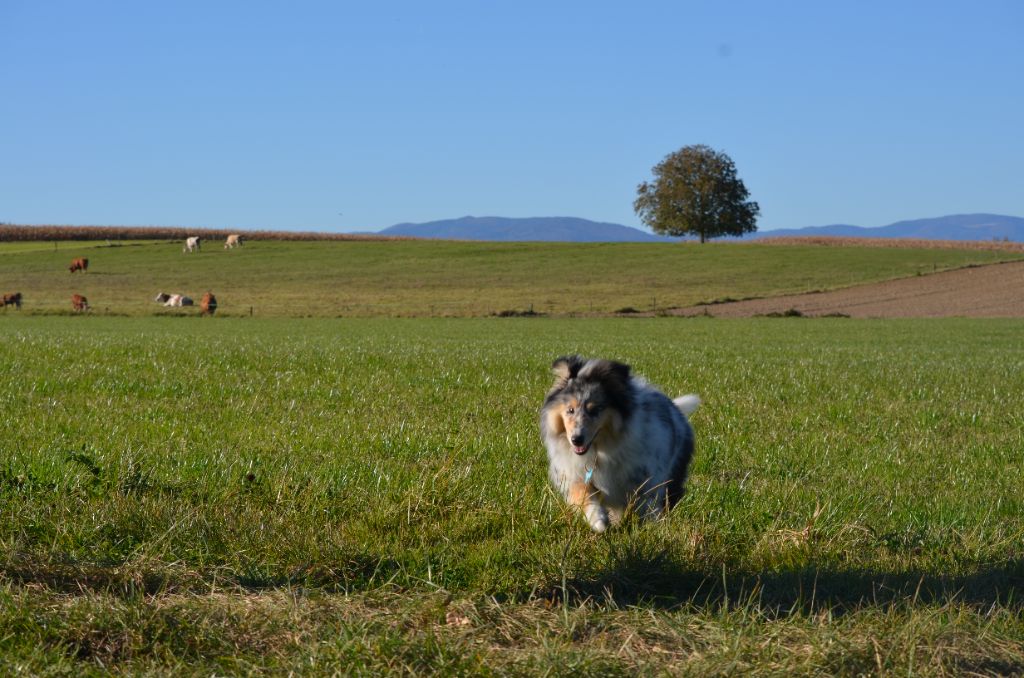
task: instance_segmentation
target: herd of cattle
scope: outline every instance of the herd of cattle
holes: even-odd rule
[[[162,304],[166,307],[174,307],[195,306],[193,298],[180,294],[169,294],[162,292],[156,296],[155,301]],[[209,291],[202,296],[199,304],[202,316],[213,315],[216,311],[218,304],[215,296]],[[18,309],[22,307],[23,297],[21,292],[2,294],[2,301],[0,307],[14,306]],[[87,297],[76,293],[71,296],[72,309],[76,312],[84,312],[90,309]],[[87,272],[89,264],[88,258],[74,258],[69,267],[70,273],[81,272]],[[195,236],[186,239],[183,252],[187,253],[199,251],[201,246],[201,237]],[[227,235],[223,249],[232,249],[242,245],[242,236],[237,234]]]

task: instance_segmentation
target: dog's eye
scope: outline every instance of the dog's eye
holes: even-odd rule
[[[575,413],[575,408],[571,406],[566,409],[567,414],[571,414],[570,415]]]

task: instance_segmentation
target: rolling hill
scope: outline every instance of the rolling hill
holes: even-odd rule
[[[508,241],[599,242],[657,242],[673,240],[620,224],[590,221],[586,219],[570,217],[541,217],[525,218],[479,217],[467,216],[462,218],[419,223],[401,223],[379,231],[381,235],[458,240]]]
[[[896,222],[885,226],[871,228],[842,224],[791,229],[779,229],[752,234],[750,238],[773,237],[839,236],[846,237],[900,238],[972,241],[1002,239],[1013,241],[1024,241],[1024,218],[981,213],[965,215],[953,215]]]
[[[219,301],[217,316],[256,317],[391,317],[485,316],[506,311],[532,311],[555,315],[612,313],[624,309],[651,311],[730,299],[796,294],[1022,258],[1022,253],[998,250],[876,247],[826,247],[796,244],[720,243],[697,244],[623,243],[487,242],[379,239],[375,240],[307,241],[252,240],[237,250],[213,246],[185,255],[179,241],[154,240],[124,241],[0,242],[0,293],[23,293],[23,309],[0,309],[0,325],[16,317],[38,314],[70,314],[72,294],[87,296],[94,315],[196,315],[197,308],[167,309],[153,300],[159,292],[198,297],[211,290]],[[76,257],[89,258],[88,272],[70,274],[67,265]]]
[[[512,241],[613,242],[669,242],[676,239],[659,236],[625,225],[568,217],[548,217],[516,218],[467,216],[461,218],[419,223],[402,223],[383,229],[379,235],[457,240]],[[865,227],[843,224],[763,231],[752,234],[745,238],[827,236],[887,238],[904,238],[969,241],[1003,239],[1019,242],[1024,241],[1024,218],[980,213],[901,221],[881,227]]]

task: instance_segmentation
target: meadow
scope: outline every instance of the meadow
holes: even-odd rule
[[[605,315],[625,310],[652,312],[716,301],[821,290],[1021,258],[1022,252],[993,250],[837,247],[814,245],[578,243],[503,243],[420,241],[251,241],[241,248],[225,252],[220,241],[207,241],[200,253],[183,255],[181,241],[114,241],[110,242],[0,242],[0,293],[20,291],[25,298],[24,314],[71,314],[70,297],[75,293],[87,296],[95,314],[140,316],[164,314],[189,315],[197,310],[164,310],[152,300],[160,292],[187,294],[197,300],[208,290],[216,294],[221,315],[269,317],[481,317],[506,312],[557,315]],[[89,272],[70,274],[67,267],[74,256],[90,259]]]
[[[146,674],[203,675],[452,674],[634,675],[638,673],[790,675],[991,675],[1024,673],[1024,609],[1022,605],[1024,362],[1020,320],[920,320],[645,318],[284,318],[62,317],[11,312],[0,318],[0,629],[0,673],[25,675]],[[699,445],[687,496],[666,519],[595,535],[549,490],[536,419],[554,357],[571,352],[620,358],[671,394],[699,392],[705,403],[693,418]],[[828,269],[808,260],[804,273]]]

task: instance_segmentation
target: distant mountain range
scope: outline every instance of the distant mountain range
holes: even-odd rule
[[[870,228],[841,224],[793,229],[779,229],[755,233],[748,237],[759,238],[763,237],[818,236],[866,237],[879,238],[905,238],[947,240],[979,240],[1007,239],[1013,241],[1024,241],[1024,218],[989,214],[970,214],[902,221],[885,226]]]
[[[381,230],[381,235],[463,240],[503,241],[624,242],[667,242],[675,239],[656,235],[628,226],[570,217],[550,217],[516,218],[466,216],[462,218],[421,223],[403,223]],[[998,240],[1024,241],[1024,218],[989,214],[971,214],[902,221],[885,226],[870,228],[841,224],[793,229],[778,229],[750,234],[745,238],[826,236],[955,240]]]
[[[425,238],[464,240],[503,241],[556,241],[579,242],[656,242],[672,240],[619,224],[598,222],[572,217],[542,217],[524,218],[478,217],[467,216],[462,218],[421,223],[401,223],[382,230],[379,234],[391,236],[409,236]]]

